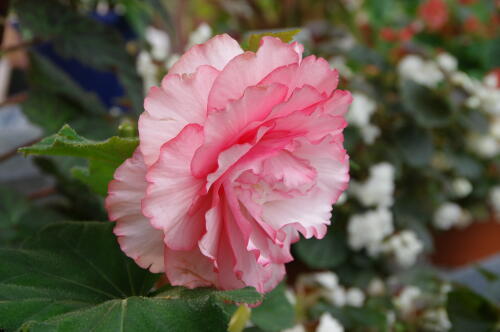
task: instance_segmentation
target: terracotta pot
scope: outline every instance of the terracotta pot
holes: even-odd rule
[[[484,222],[475,222],[463,229],[454,229],[434,234],[434,241],[435,251],[431,258],[433,263],[440,266],[453,268],[467,265],[473,263],[500,252],[500,221],[492,220]]]

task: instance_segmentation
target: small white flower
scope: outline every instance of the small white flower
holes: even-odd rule
[[[346,116],[346,120],[351,124],[361,127],[365,126],[369,124],[371,115],[373,114],[376,109],[376,103],[370,98],[365,95],[360,93],[354,92],[352,95],[353,101]]]
[[[341,56],[336,56],[331,58],[330,57],[329,63],[331,67],[337,69],[341,76],[347,78],[347,79],[352,78],[353,74],[353,73],[349,66],[347,66],[345,57]]]
[[[143,80],[144,91],[148,91],[152,86],[158,85],[157,69],[156,65],[155,65],[151,56],[147,51],[141,51],[138,55],[136,64],[137,70]]]
[[[480,156],[487,158],[491,158],[496,156],[500,151],[500,145],[498,141],[493,136],[487,135],[480,136],[471,136],[468,142],[471,150],[475,152]]]
[[[498,81],[497,76],[495,73],[492,73],[488,75],[484,78],[484,84],[490,88],[497,88],[498,84]]]
[[[385,288],[386,288],[384,283],[381,279],[377,278],[375,278],[371,280],[367,288],[367,293],[372,296],[376,296],[383,295],[385,292]]]
[[[382,162],[371,167],[369,177],[365,182],[361,183],[351,182],[350,192],[365,206],[380,206],[387,207],[393,205],[394,179],[394,167],[390,164],[386,162]]]
[[[338,307],[342,307],[346,305],[347,301],[347,296],[345,288],[341,286],[336,287],[336,288],[324,293],[324,296],[329,302]]]
[[[365,296],[363,292],[358,288],[349,288],[346,293],[346,304],[352,306],[357,307],[362,307],[365,300]]]
[[[425,86],[430,87],[435,87],[438,83],[442,81],[444,77],[442,72],[439,69],[435,62],[431,61],[424,61],[421,57],[414,55],[408,55],[401,60],[398,65],[398,71],[400,76],[404,79],[410,80]]]
[[[343,332],[344,330],[343,326],[334,318],[329,313],[325,313],[320,317],[320,321],[318,326],[316,330],[316,332]]]
[[[390,237],[385,244],[384,249],[385,252],[394,255],[397,263],[402,267],[406,268],[411,266],[415,263],[418,256],[423,250],[423,245],[414,232],[410,230],[404,230]]]
[[[207,41],[212,35],[212,30],[210,26],[206,23],[201,23],[197,28],[196,30],[195,30],[190,34],[188,43],[187,48],[192,47],[192,46],[197,44],[201,44]]]
[[[371,124],[370,124],[361,128],[361,135],[363,139],[364,142],[369,145],[373,144],[375,140],[380,134],[380,128],[377,127]]]
[[[481,103],[481,100],[476,96],[470,96],[466,101],[466,106],[472,109],[476,109],[476,108],[480,107]]]
[[[280,332],[306,332],[306,331],[303,325],[299,324],[297,325],[294,326],[294,327],[283,330]]]
[[[452,181],[452,188],[454,193],[458,198],[462,198],[467,196],[471,193],[473,188],[471,182],[464,178],[457,178]]]
[[[447,314],[446,310],[443,308],[439,308],[437,309],[429,310],[424,313],[423,318],[425,328],[429,331],[438,332],[444,332],[448,331],[452,326]]]
[[[312,274],[312,280],[313,280],[323,287],[327,289],[332,290],[337,288],[339,284],[337,275],[332,272],[327,271],[323,272],[320,272]]]
[[[492,207],[494,211],[497,216],[500,216],[500,186],[496,186],[492,188],[489,195],[489,199]]]
[[[386,208],[379,208],[376,210],[369,211],[363,214],[354,215],[349,219],[348,226],[348,242],[351,248],[355,250],[359,250],[364,248],[368,250],[370,255],[375,256],[378,254],[381,249],[381,244],[384,238],[393,233],[392,213]]]
[[[395,304],[397,308],[402,314],[403,316],[407,316],[415,312],[419,299],[422,294],[421,290],[417,287],[413,286],[405,286],[395,300]]]
[[[162,61],[166,59],[170,52],[170,39],[167,33],[151,26],[146,29],[145,34],[145,38],[151,46],[151,54],[154,60]]]
[[[443,204],[435,211],[433,219],[435,227],[439,229],[446,230],[451,228],[460,223],[463,213],[462,209],[457,203],[447,202]]]
[[[496,140],[500,141],[500,116],[495,116],[493,119],[491,124],[490,125],[490,133]]]
[[[456,70],[457,68],[458,63],[456,58],[448,53],[440,53],[436,58],[436,62],[437,62],[440,68],[446,72],[452,72]]]

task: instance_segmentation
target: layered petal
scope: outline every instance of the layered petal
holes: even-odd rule
[[[264,87],[254,87],[248,88],[242,98],[235,102],[230,104],[225,110],[210,114],[204,126],[205,141],[203,145],[195,154],[191,165],[193,174],[198,177],[202,177],[215,170],[217,163],[217,156],[221,151],[237,142],[251,124],[260,122],[265,119],[272,109],[282,101],[286,93],[286,88],[282,85],[275,84]]]
[[[142,208],[143,214],[149,218],[152,225],[156,228],[163,230],[165,235],[164,242],[171,250],[190,250],[195,246],[204,231],[204,217],[206,204],[199,204],[198,194],[205,181],[201,179],[193,177],[190,170],[190,163],[195,151],[203,142],[202,126],[192,124],[185,127],[179,135],[162,146],[159,159],[147,172],[146,179],[149,183],[146,196],[143,201]]]
[[[206,43],[192,46],[172,67],[169,71],[169,74],[174,74],[191,73],[195,72],[198,67],[204,65],[209,65],[221,71],[229,61],[243,52],[237,41],[225,34],[215,36],[208,41]]]
[[[145,180],[146,171],[146,167],[139,149],[136,149],[132,157],[128,159],[115,171],[114,178],[109,184],[108,195],[105,201],[105,205],[111,221],[116,221],[114,232],[118,237],[118,241],[122,250],[130,257],[135,260],[137,264],[143,268],[148,268],[151,272],[156,273],[164,271],[163,254],[163,232],[152,227],[147,218],[145,218],[141,212],[141,202],[145,195],[147,184]]]
[[[144,104],[145,112],[140,116],[139,125],[140,148],[146,163],[150,167],[157,159],[159,154],[160,148],[164,143],[173,138],[187,125],[191,123],[201,124],[205,123],[207,106],[208,95],[213,83],[219,72],[215,68],[208,66],[200,66],[194,74],[188,75],[168,75],[163,79],[161,88],[157,87],[153,87],[149,92]]]
[[[261,41],[261,45],[256,53],[250,52],[246,52],[236,57],[228,63],[216,80],[210,93],[208,111],[221,110],[225,108],[229,101],[239,99],[247,88],[256,85],[270,73],[277,68],[299,62],[299,56],[293,46],[282,42],[278,38],[270,37],[263,37]]]

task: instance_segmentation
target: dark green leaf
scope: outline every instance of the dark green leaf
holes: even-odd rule
[[[266,295],[261,305],[253,309],[251,319],[254,324],[265,331],[280,331],[293,326],[295,321],[295,314],[293,306],[288,300],[285,294],[285,284],[281,283],[272,291]]]
[[[40,322],[29,322],[23,325],[23,329],[31,331],[73,331],[77,332],[98,331],[128,331],[132,332],[141,331],[168,331],[179,332],[194,331],[219,332],[226,331],[227,325],[225,316],[221,308],[211,301],[191,301],[179,299],[165,299],[138,297],[129,297],[131,298],[111,300],[90,308],[73,312]]]
[[[411,81],[403,81],[401,85],[401,92],[403,104],[406,111],[423,127],[437,127],[447,125],[451,121],[452,109],[443,96],[439,95],[436,91]]]
[[[248,45],[248,51],[256,52],[259,48],[261,39],[265,36],[269,36],[276,37],[280,39],[286,43],[290,42],[296,34],[300,32],[300,29],[291,29],[287,30],[273,31],[268,31],[260,33],[254,33],[249,36]]]
[[[452,325],[451,331],[458,332],[467,332],[471,331],[478,332],[494,332],[500,320],[500,315],[499,308],[497,308],[487,300],[479,295],[465,288],[459,288],[448,293],[447,306],[447,312]]]
[[[434,151],[434,148],[432,138],[428,131],[414,126],[409,126],[404,128],[399,132],[398,139],[398,143],[401,153],[408,164],[415,167],[420,167],[429,165],[431,159]]]
[[[86,222],[82,223],[71,222],[48,226],[35,238],[24,245],[23,250],[0,249],[0,319],[1,327],[9,330],[17,328],[28,320],[43,321],[55,315],[89,307],[107,301],[135,295],[144,295],[148,293],[157,277],[147,271],[140,268],[122,253],[112,232],[113,223]]]
[[[72,172],[75,177],[83,181],[98,193],[105,195],[107,191],[107,185],[112,178],[115,170],[123,161],[131,156],[138,143],[137,138],[126,138],[114,136],[104,141],[97,141],[89,140],[79,135],[69,126],[65,125],[58,133],[48,137],[37,143],[31,146],[20,149],[23,154],[73,156],[87,159],[89,163],[88,169],[83,168],[75,168]]]
[[[324,238],[320,240],[312,238],[310,239],[302,239],[294,246],[297,256],[311,267],[316,268],[333,268],[344,262],[347,256],[348,250],[346,243],[346,235],[341,229],[331,229]]]
[[[27,200],[21,195],[6,187],[1,186],[0,189],[0,245],[12,245],[17,244],[24,240],[26,237],[47,224],[62,220],[62,216],[52,210],[35,205]]]

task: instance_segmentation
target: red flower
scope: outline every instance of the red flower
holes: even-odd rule
[[[429,29],[433,31],[436,31],[442,28],[446,23],[448,19],[448,9],[446,3],[442,0],[428,0],[420,5],[419,10],[419,15],[424,21]]]

